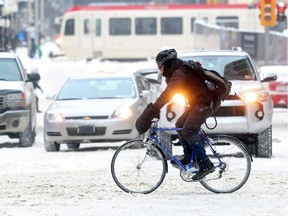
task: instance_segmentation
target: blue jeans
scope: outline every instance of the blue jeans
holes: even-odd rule
[[[203,161],[207,159],[206,151],[202,142],[203,141],[197,142],[199,143],[194,143],[190,144],[184,139],[180,139],[181,144],[183,148],[183,150],[185,157],[191,157],[193,151],[195,155],[199,160],[203,160]]]

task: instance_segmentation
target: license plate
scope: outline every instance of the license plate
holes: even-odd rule
[[[90,134],[94,134],[94,126],[80,126],[79,129],[79,134],[83,134],[86,135]]]

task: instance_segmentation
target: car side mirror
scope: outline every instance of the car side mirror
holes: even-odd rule
[[[26,81],[30,82],[28,81],[32,82],[36,82],[40,80],[41,79],[39,74],[37,73],[32,73],[28,74],[28,80]]]
[[[146,75],[144,79],[145,81],[151,84],[161,84],[161,82],[159,80],[158,74],[148,74],[150,75]]]
[[[276,81],[277,79],[277,75],[273,73],[263,73],[262,76],[261,82],[267,82]]]

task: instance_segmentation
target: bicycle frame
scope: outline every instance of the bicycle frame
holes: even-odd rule
[[[177,127],[171,128],[162,128],[160,127],[158,128],[156,123],[155,122],[151,128],[149,135],[148,140],[152,140],[155,142],[151,142],[157,145],[168,154],[171,158],[173,160],[178,164],[178,166],[186,172],[193,168],[193,162],[196,156],[194,151],[192,149],[192,153],[190,162],[188,166],[184,166],[173,154],[173,153],[168,150],[165,145],[162,144],[157,137],[157,131],[165,132],[168,131],[178,131],[183,129],[181,128],[175,128]],[[202,128],[200,128],[199,133],[199,135],[202,139],[208,146],[211,151],[216,158],[218,159],[219,163],[216,167],[222,167],[223,163],[217,154],[217,152],[213,149],[211,141],[207,136],[205,132],[204,132]],[[193,171],[195,172],[199,171],[197,170]]]
[[[157,122],[153,122],[148,133],[146,135],[145,139],[141,140],[137,139],[126,142],[117,149],[113,156],[111,163],[111,174],[116,184],[124,191],[128,193],[138,193],[147,194],[156,190],[162,183],[168,171],[168,167],[167,160],[173,159],[179,170],[181,179],[187,182],[198,182],[208,190],[215,193],[231,193],[237,191],[245,184],[249,177],[251,169],[251,156],[242,142],[230,136],[223,135],[219,135],[212,139],[206,134],[204,130],[200,129],[199,134],[203,142],[202,143],[208,152],[207,155],[211,160],[215,168],[210,174],[199,180],[193,180],[193,176],[198,172],[200,166],[194,165],[195,160],[197,165],[195,150],[192,149],[192,155],[190,163],[185,166],[173,155],[173,148],[170,148],[170,144],[166,145],[167,140],[165,132],[182,130],[182,128],[162,128],[157,126]]]

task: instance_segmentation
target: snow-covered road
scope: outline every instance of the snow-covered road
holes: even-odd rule
[[[60,152],[52,153],[45,152],[43,145],[43,113],[38,114],[38,132],[36,143],[30,148],[19,148],[15,140],[10,140],[5,137],[0,137],[0,216],[9,216],[63,216],[126,215],[153,216],[166,215],[229,216],[247,216],[282,216],[287,215],[288,209],[288,121],[288,109],[275,109],[273,121],[273,157],[269,159],[261,158],[253,158],[251,175],[247,183],[237,192],[230,194],[215,194],[208,191],[198,183],[189,183],[182,181],[179,175],[179,170],[172,168],[169,164],[169,171],[162,185],[154,192],[148,195],[131,195],[120,190],[113,181],[110,172],[110,164],[115,148],[115,144],[107,143],[82,145],[79,151],[70,151],[65,148]],[[41,63],[46,74],[42,73],[43,81],[51,75],[48,70],[52,70],[55,66],[49,59]],[[43,110],[48,106],[48,102],[43,95],[40,106]],[[51,93],[48,84],[41,81],[46,94]],[[79,67],[74,70],[81,69],[83,63],[79,61]],[[63,64],[63,73],[67,73]]]

